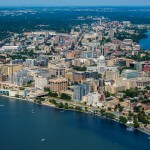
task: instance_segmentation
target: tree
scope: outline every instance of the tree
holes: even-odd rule
[[[37,99],[33,101],[36,103],[39,104],[43,103],[42,102],[42,101],[38,99]]]
[[[129,112],[129,116],[132,117],[133,115],[133,114],[130,110]]]
[[[125,100],[123,98],[119,98],[119,101],[122,102]]]
[[[45,101],[45,98],[39,97],[38,97],[35,99],[38,101],[42,101],[40,102]]]
[[[87,69],[84,65],[84,67],[77,66],[73,66],[73,69],[77,71],[86,71]]]
[[[102,108],[100,111],[101,115],[104,115],[106,111],[106,110]]]
[[[15,95],[16,98],[19,98],[19,95]]]
[[[65,103],[64,106],[65,110],[66,109],[70,108],[68,107],[68,103]]]
[[[61,103],[57,103],[57,107],[59,108],[63,108],[64,106],[62,102]]]
[[[107,38],[106,40],[105,38],[105,43],[111,42],[111,38]]]
[[[61,99],[67,100],[71,100],[71,96],[67,94],[63,93],[61,95]]]
[[[44,87],[44,91],[46,92],[50,92],[50,89],[48,87]]]
[[[115,117],[116,116],[112,113],[108,113],[107,111],[106,116],[107,117],[111,119],[114,119]]]
[[[114,111],[117,111],[118,107],[118,105],[115,105]]]
[[[49,100],[49,102],[56,105],[56,103],[57,105],[56,100]]]
[[[104,92],[105,97],[110,97],[112,95],[107,91]]]
[[[119,119],[120,122],[124,124],[128,123],[127,122],[127,118],[123,116],[120,116]]]
[[[150,86],[146,86],[145,88],[146,90],[150,90]]]
[[[108,107],[108,111],[111,111],[111,107]]]
[[[133,124],[134,124],[134,128],[138,128],[139,127],[139,123],[138,123],[137,119],[134,119]]]
[[[145,115],[141,113],[139,113],[138,116],[138,121],[143,123],[144,124],[148,124],[149,122]]]
[[[134,89],[126,89],[128,90],[124,91],[125,95],[130,97],[134,97],[139,95],[139,91]]]
[[[102,78],[102,74],[98,74],[98,77],[101,78]]]
[[[140,112],[140,107],[138,106],[134,106],[133,110],[134,108],[134,112]]]
[[[56,53],[55,48],[53,47],[51,47],[51,51],[54,53]]]
[[[123,107],[121,106],[119,106],[119,112],[122,112],[123,111]]]
[[[25,90],[25,88],[24,87],[20,87],[19,90]]]
[[[76,106],[75,108],[77,111],[81,111],[82,110],[80,106]]]
[[[58,97],[58,94],[50,91],[48,94],[49,96],[54,97]]]
[[[85,107],[85,111],[88,111],[88,109],[89,108]]]

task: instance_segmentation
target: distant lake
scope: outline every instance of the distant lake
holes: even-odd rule
[[[0,97],[0,149],[3,150],[148,150],[150,147],[150,141],[148,138],[149,136],[141,132],[136,130],[132,132],[127,131],[126,127],[116,122],[98,117],[93,115],[90,115],[83,113],[71,111],[63,111],[53,108],[45,106],[41,106],[25,101],[9,99],[9,98]]]
[[[150,51],[150,30],[148,30],[147,35],[148,37],[140,40],[139,43],[139,44],[143,49],[148,50]]]

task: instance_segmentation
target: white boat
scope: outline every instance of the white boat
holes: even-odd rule
[[[133,131],[136,130],[132,127],[127,127],[127,131]]]
[[[4,107],[6,105],[0,105],[0,107]]]
[[[33,111],[32,109],[32,113],[35,113],[34,109]]]
[[[62,110],[61,113],[62,113],[66,110]]]
[[[47,139],[42,138],[44,139],[41,139],[41,142],[43,142]]]

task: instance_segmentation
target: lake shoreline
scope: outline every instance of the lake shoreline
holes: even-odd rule
[[[149,45],[150,41],[150,29],[147,29],[147,32],[145,34],[148,36],[145,38],[143,38],[139,40],[138,44],[141,46],[142,50],[146,51],[144,52],[149,52],[150,50],[150,43]]]
[[[117,122],[127,127],[130,127],[126,125],[121,123],[121,122],[118,121],[120,120],[112,119],[108,118],[101,115],[92,113],[87,111],[80,111],[73,109],[71,109],[59,108],[54,105],[46,103],[43,103],[39,104],[35,102],[33,101],[35,100],[27,99],[19,98],[7,96],[5,95],[0,95],[0,97],[4,97],[16,100],[19,100],[33,103],[37,105],[50,107],[53,108],[58,109],[64,111],[62,110],[67,111],[74,111],[84,113],[91,115],[97,116],[101,118],[102,119],[107,119],[112,121]],[[134,130],[137,130],[150,136],[150,133],[146,131],[142,130],[144,129],[137,128]]]

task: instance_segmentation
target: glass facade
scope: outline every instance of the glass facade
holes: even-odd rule
[[[74,101],[79,102],[82,100],[82,97],[90,92],[90,88],[89,84],[78,84],[80,85],[75,85],[74,88]]]

